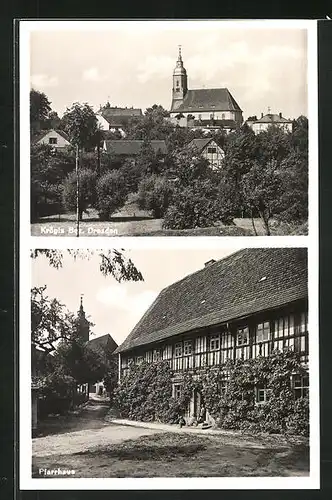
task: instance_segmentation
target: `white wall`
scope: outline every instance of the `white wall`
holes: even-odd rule
[[[36,143],[41,144],[46,144],[56,148],[61,148],[69,146],[71,144],[64,137],[55,131],[51,130],[43,137]],[[52,144],[50,143],[50,139],[56,139],[56,144]]]

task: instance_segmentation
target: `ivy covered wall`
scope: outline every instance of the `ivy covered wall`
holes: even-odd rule
[[[182,371],[180,378],[178,372],[176,383],[181,385],[181,389],[176,398],[173,389],[174,375],[167,361],[148,363],[144,362],[139,365],[132,364],[127,374],[122,380],[115,392],[115,402],[121,417],[136,420],[173,423],[178,421],[179,416],[186,414],[194,389],[201,394],[206,408],[219,428],[258,432],[283,433],[309,435],[309,398],[307,389],[296,389],[295,381],[308,377],[307,371],[300,362],[298,355],[289,350],[282,353],[275,350],[269,357],[258,357],[254,359],[230,361],[217,367],[209,367],[199,372]]]

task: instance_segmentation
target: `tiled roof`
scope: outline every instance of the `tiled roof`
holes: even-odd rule
[[[143,115],[142,110],[138,108],[102,108],[100,112],[103,117],[108,120],[109,119],[114,119],[114,117],[118,118],[119,117],[134,117],[132,116],[138,117]]]
[[[201,153],[208,144],[214,139],[210,137],[208,138],[197,138],[192,140],[187,146],[188,149],[193,149],[199,153]]]
[[[92,339],[88,341],[87,345],[92,349],[105,348],[107,347],[110,352],[113,352],[118,346],[117,344],[111,336],[110,334],[106,334]]]
[[[69,142],[70,142],[70,138],[69,137],[64,131],[56,129],[47,129],[49,130],[44,130],[40,131],[40,133],[33,138],[33,143],[37,143],[38,142],[49,133],[51,133],[55,132],[61,136],[66,140]]]
[[[135,156],[139,154],[141,150],[142,145],[144,141],[142,140],[105,140],[106,149],[108,153],[111,153],[116,155]],[[151,140],[150,143],[152,148],[156,154],[159,150],[163,154],[167,154],[167,149],[166,144],[164,140]]]
[[[281,116],[281,117],[277,114],[268,114],[253,122],[254,123],[291,123],[291,120],[288,120]]]
[[[221,88],[217,89],[200,89],[188,90],[182,102],[179,107],[174,107],[174,103],[173,101],[171,111],[180,113],[184,111],[187,112],[222,111],[241,111],[239,106],[227,88]]]
[[[253,248],[239,251],[200,270],[171,285],[163,290],[116,352],[122,352],[142,345],[154,343],[185,332],[223,323],[266,310],[276,308],[307,297],[307,261],[306,248]]]

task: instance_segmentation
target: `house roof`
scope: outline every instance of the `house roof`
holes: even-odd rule
[[[144,142],[143,140],[125,140],[105,140],[104,142],[106,146],[106,151],[115,155],[134,156],[138,155]],[[167,149],[166,144],[164,140],[151,140],[150,142],[151,146],[155,153],[159,151],[163,154],[167,154]]]
[[[242,318],[266,310],[276,308],[307,297],[307,261],[306,248],[252,248],[242,250],[207,266],[162,290],[157,298],[116,352],[123,352],[142,345],[151,344],[179,334]]]
[[[33,143],[37,143],[48,134],[51,133],[57,133],[70,143],[70,139],[69,137],[64,131],[56,129],[50,129],[46,130],[42,130],[38,135],[33,138]]]
[[[276,123],[292,123],[292,121],[285,118],[277,114],[270,114],[270,113],[265,115],[259,119],[254,121],[253,123],[271,123],[269,124]]]
[[[188,90],[181,104],[176,108],[173,103],[179,101],[173,101],[171,111],[179,113],[183,111],[188,112],[221,111],[242,111],[237,103],[227,88],[220,88],[216,89],[200,89]]]
[[[210,142],[213,141],[217,144],[217,141],[213,138],[209,137],[211,138],[196,138],[191,141],[188,143],[187,148],[190,149],[194,149],[196,152],[201,153]]]
[[[107,347],[110,352],[113,352],[118,346],[117,344],[111,336],[110,334],[106,334],[89,340],[87,344],[90,348],[95,349],[103,348],[104,349]]]
[[[139,108],[125,108],[111,107],[109,108],[102,108],[100,111],[101,115],[106,119],[116,117],[125,117],[142,116],[142,110]]]

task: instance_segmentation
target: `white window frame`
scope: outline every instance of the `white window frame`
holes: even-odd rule
[[[264,386],[256,386],[255,391],[255,401],[256,405],[261,405],[266,404],[266,403],[269,399],[269,397],[270,389],[268,389]],[[258,400],[260,399],[260,395],[261,391],[263,394],[263,399],[262,401]]]
[[[309,394],[309,383],[310,385],[309,378],[309,373],[305,375],[301,375],[297,374],[293,375],[293,388],[295,399],[301,399],[306,396],[305,392]],[[299,379],[299,385],[296,385],[297,379]],[[300,393],[297,397],[297,391],[300,391]],[[306,384],[305,385],[304,381],[307,380]]]
[[[175,383],[173,386],[173,398],[176,400],[180,398],[182,394],[182,384],[180,383]]]
[[[174,357],[177,358],[182,357],[183,353],[183,351],[182,342],[179,342],[174,345]]]
[[[269,321],[264,321],[266,322],[258,323],[256,326],[256,343],[258,344],[263,342],[267,342],[271,340],[271,326]],[[259,328],[262,324],[262,329],[259,331],[263,333],[263,338],[258,339]],[[268,325],[268,337],[266,338],[264,337],[265,329],[265,325]]]
[[[183,355],[186,356],[191,355],[193,352],[193,341],[191,340],[185,340],[183,343]]]
[[[236,340],[236,346],[239,347],[245,346],[249,345],[249,328],[247,327],[242,327],[244,328],[239,328],[237,329]],[[244,338],[244,335],[246,335],[246,342],[243,341],[239,342],[239,338]],[[245,330],[247,332],[244,334]]]
[[[220,336],[219,334],[217,335],[211,335],[209,338],[209,351],[219,351],[221,342],[220,341]]]

